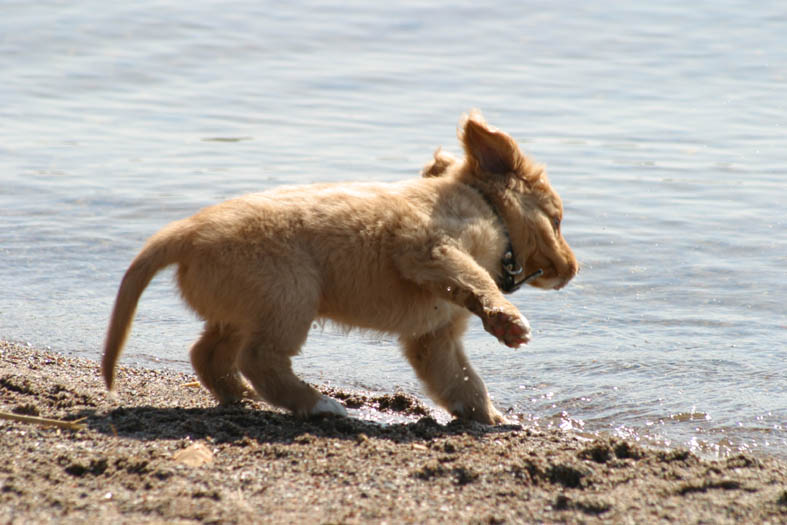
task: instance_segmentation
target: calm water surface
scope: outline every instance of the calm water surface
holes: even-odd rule
[[[109,2],[2,2],[0,13],[0,337],[97,359],[114,295],[124,270],[146,238],[163,225],[219,200],[284,184],[352,180],[395,181],[414,176],[438,144],[458,154],[454,128],[461,113],[478,106],[493,124],[511,133],[534,158],[545,163],[566,205],[564,232],[584,265],[579,277],[562,292],[522,291],[512,297],[534,326],[535,341],[517,352],[500,345],[474,322],[466,338],[468,351],[499,405],[526,423],[615,434],[722,455],[746,448],[787,457],[787,234],[787,128],[787,9],[782,2],[717,2],[704,7],[690,3],[548,2],[477,7],[467,2],[447,8],[426,1],[382,6],[358,3],[172,2],[144,0],[123,5]],[[295,366],[306,379],[348,387],[422,393],[391,338],[342,333],[329,327],[314,331]],[[123,362],[188,370],[187,349],[199,331],[199,323],[178,301],[169,274],[160,276],[144,295]]]

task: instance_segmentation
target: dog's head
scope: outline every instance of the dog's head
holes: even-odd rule
[[[561,232],[563,213],[562,201],[550,184],[543,166],[535,163],[522,153],[515,141],[507,134],[488,125],[479,112],[473,112],[461,121],[458,131],[459,140],[463,144],[466,156],[458,174],[461,179],[475,187],[494,205],[506,224],[517,261],[524,269],[524,275],[529,275],[540,270],[544,271],[541,276],[528,283],[534,286],[546,289],[559,289],[566,285],[578,272],[578,262]],[[450,164],[453,159],[438,151],[435,155],[436,161]]]

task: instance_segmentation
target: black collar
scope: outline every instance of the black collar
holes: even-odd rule
[[[509,294],[518,290],[521,286],[543,274],[543,270],[540,269],[518,280],[517,277],[523,274],[524,269],[517,261],[505,221],[496,207],[484,193],[476,188],[480,195],[496,216],[502,228],[507,241],[506,247],[503,255],[501,259],[501,273],[499,278],[496,283],[499,289],[505,294]]]
[[[501,265],[502,269],[501,276],[497,283],[500,290],[504,293],[512,293],[518,289],[524,282],[517,282],[516,278],[523,273],[524,269],[516,260],[511,242],[504,224],[503,226],[505,235],[508,239],[506,250],[501,260]]]

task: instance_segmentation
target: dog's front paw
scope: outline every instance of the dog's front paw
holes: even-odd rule
[[[491,310],[483,320],[484,328],[501,342],[510,347],[517,348],[523,344],[527,344],[531,339],[531,330],[529,322],[522,314],[515,310],[512,312],[508,312],[501,310]]]
[[[483,406],[477,407],[466,407],[463,403],[459,402],[455,403],[451,412],[456,418],[475,421],[487,425],[493,425],[506,424],[510,423],[492,404],[487,398]]]

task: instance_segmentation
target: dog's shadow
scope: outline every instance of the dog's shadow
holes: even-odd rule
[[[329,416],[304,418],[241,404],[230,406],[218,406],[211,408],[164,408],[148,406],[122,407],[105,412],[86,410],[79,415],[86,418],[84,422],[90,429],[103,434],[148,441],[176,439],[209,439],[214,442],[243,444],[248,442],[289,444],[297,442],[308,435],[320,438],[332,438],[359,441],[369,438],[384,439],[399,443],[430,441],[437,438],[468,434],[478,436],[521,429],[518,425],[487,426],[472,422],[454,420],[444,425],[427,415],[415,421],[402,423],[381,423],[350,417]]]

